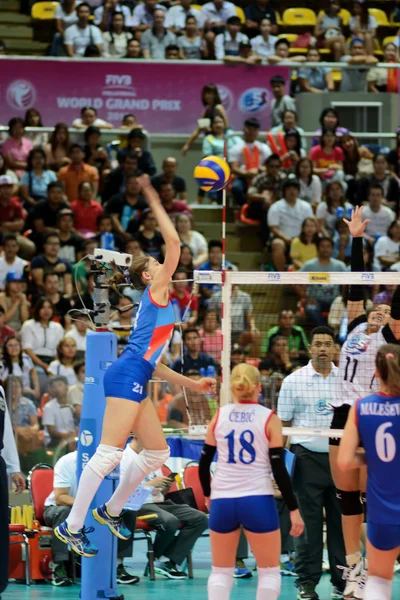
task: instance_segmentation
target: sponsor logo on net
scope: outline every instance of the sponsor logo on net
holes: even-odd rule
[[[93,442],[94,438],[93,433],[88,430],[83,430],[80,434],[80,442],[82,446],[86,447],[90,446]]]
[[[320,272],[316,272],[314,273],[309,273],[309,282],[312,283],[329,283],[330,281],[330,277],[329,273]]]
[[[25,110],[33,106],[36,100],[36,92],[35,88],[31,82],[26,80],[14,80],[8,87],[6,93],[6,97],[8,105],[19,110]]]

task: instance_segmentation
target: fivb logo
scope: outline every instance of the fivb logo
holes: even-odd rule
[[[80,442],[82,446],[86,447],[90,446],[93,442],[94,438],[93,433],[88,430],[83,430],[80,434]]]
[[[268,280],[272,280],[276,281],[280,280],[281,276],[279,273],[268,273]]]
[[[376,278],[375,277],[374,273],[366,272],[365,273],[361,273],[361,280],[366,281],[372,281]]]

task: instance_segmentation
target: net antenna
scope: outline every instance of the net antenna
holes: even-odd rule
[[[318,290],[322,292],[336,290],[333,302],[350,285],[363,285],[372,300],[378,292],[380,286],[400,285],[400,272],[339,272],[335,273],[319,272],[291,272],[213,271],[200,271],[194,270],[194,282],[199,285],[218,284],[222,286],[221,326],[223,343],[221,358],[223,377],[221,384],[220,405],[223,406],[231,402],[230,384],[231,368],[232,326],[236,312],[232,315],[232,294],[234,286],[239,286],[241,290],[250,295],[253,308],[252,312],[256,326],[260,333],[261,340],[265,340],[269,331],[278,324],[279,314],[283,310],[291,311],[297,316],[308,333],[318,325],[305,313],[301,298],[307,298]],[[284,428],[284,435],[314,435],[318,437],[342,437],[343,431],[330,431],[324,427],[315,428]],[[265,346],[262,342],[263,350],[257,359],[265,359]],[[247,359],[247,362],[258,365],[260,360]],[[370,381],[370,374],[365,372],[365,376]],[[279,395],[277,391],[274,401],[277,402]],[[305,361],[309,359],[306,354]],[[373,303],[369,301],[371,308]],[[274,410],[277,406],[271,406]]]

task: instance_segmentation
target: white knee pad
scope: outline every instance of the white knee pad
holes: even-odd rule
[[[364,593],[364,600],[390,600],[391,596],[392,588],[392,581],[375,576],[368,576],[368,577]]]
[[[208,600],[229,600],[230,595],[233,583],[234,567],[230,568],[221,568],[212,566],[212,571],[208,581]]]
[[[123,450],[119,448],[103,444],[100,444],[97,448],[95,453],[87,464],[97,475],[103,478],[113,471],[120,463],[122,459]]]
[[[258,582],[256,600],[276,600],[279,596],[281,588],[281,576],[279,567],[274,567],[272,568],[258,568]]]
[[[162,466],[168,459],[170,455],[170,449],[167,445],[167,448],[163,450],[153,450],[143,449],[140,453],[137,458],[137,463],[139,467],[146,475],[162,467]]]

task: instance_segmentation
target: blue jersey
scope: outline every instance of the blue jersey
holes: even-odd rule
[[[361,440],[365,449],[368,472],[367,495],[368,521],[374,523],[400,525],[400,396],[391,396],[381,393],[377,393],[357,401],[356,408],[356,421]]]
[[[129,338],[128,346],[134,353],[150,363],[154,369],[155,368],[169,344],[175,325],[175,316],[173,307],[171,302],[163,306],[158,304],[152,299],[150,289],[147,287],[143,294],[136,316],[135,324],[132,332]]]

